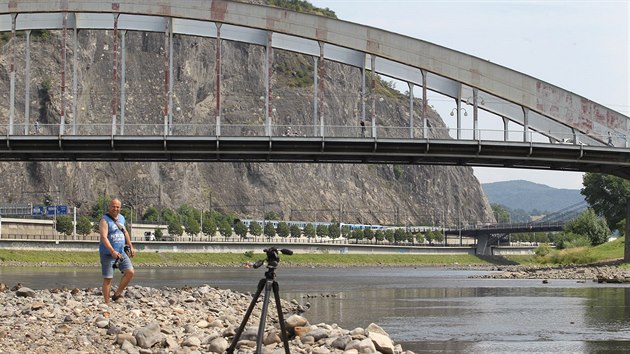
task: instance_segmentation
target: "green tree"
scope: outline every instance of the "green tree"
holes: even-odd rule
[[[343,238],[348,238],[351,232],[350,226],[348,225],[343,225],[341,228],[341,236],[345,237]]]
[[[377,230],[374,235],[376,240],[376,243],[381,242],[385,239],[385,235],[383,231],[381,230]]]
[[[491,204],[491,207],[497,223],[508,223],[510,220],[510,214],[506,207],[505,206],[498,204]]]
[[[217,227],[215,221],[211,218],[204,218],[202,228],[202,232],[207,236],[211,238],[215,236],[217,229]]]
[[[101,217],[108,212],[108,207],[110,202],[112,198],[108,196],[104,195],[99,195],[95,203],[92,207],[90,216],[95,220],[100,220]]]
[[[72,235],[73,231],[73,221],[71,217],[69,216],[64,215],[60,215],[56,217],[56,229],[57,231],[66,235]]]
[[[621,222],[625,219],[626,208],[627,202],[630,198],[630,181],[616,176],[593,173],[586,173],[583,178],[583,186],[581,193],[596,214],[605,218],[609,229],[617,231]]]
[[[331,238],[335,239],[337,238],[341,235],[341,231],[338,224],[336,223],[331,223],[328,227],[328,233]]]
[[[76,229],[77,233],[85,237],[86,236],[92,232],[92,224],[89,217],[85,216],[81,216],[77,221]]]
[[[355,243],[357,243],[364,238],[364,230],[360,228],[356,228],[352,230],[352,238],[355,239]]]
[[[280,218],[278,214],[274,211],[269,211],[264,214],[264,219],[267,220],[279,220]]]
[[[271,222],[269,222],[265,224],[264,229],[264,234],[265,236],[270,238],[275,236],[276,234],[276,230]]]
[[[401,228],[397,228],[394,232],[394,239],[396,243],[402,242],[402,241],[406,240],[405,230]]]
[[[154,231],[155,236],[158,241],[163,237],[163,234],[162,229],[158,228],[157,227]]]
[[[171,209],[169,208],[164,208],[162,212],[162,217],[166,224],[169,224],[174,221],[181,225],[180,218],[179,220],[179,215]]]
[[[606,242],[611,232],[606,223],[602,218],[598,218],[593,209],[590,208],[580,214],[577,218],[566,223],[564,227],[565,230],[572,233],[586,236],[592,245],[598,245]]]
[[[425,241],[424,235],[420,232],[416,233],[415,237],[418,244],[423,244]]]
[[[185,217],[185,225],[186,233],[189,235],[197,235],[201,232],[201,228],[198,222],[194,217],[194,216],[189,215]]]
[[[405,231],[405,237],[407,241],[413,245],[414,243],[415,245],[415,237],[411,232],[407,231]]]
[[[314,227],[312,223],[308,223],[305,227],[303,231],[304,235],[309,239],[315,237],[316,233],[315,227]]]
[[[262,235],[263,229],[262,231],[262,226],[258,223],[253,221],[250,223],[249,230],[250,234],[256,237]]]
[[[169,221],[168,226],[168,231],[170,235],[181,236],[182,236],[184,229],[183,231],[183,227],[179,222],[179,220],[175,219],[173,219]]]
[[[444,241],[444,236],[442,232],[438,230],[434,230],[429,232],[432,234],[432,238],[434,242],[440,243]]]
[[[295,238],[299,238],[301,235],[301,231],[299,226],[295,224],[292,224],[290,228],[290,233],[291,237]]]
[[[393,243],[394,241],[394,231],[391,229],[387,229],[384,234],[385,238],[389,243]]]
[[[321,238],[322,237],[328,236],[328,226],[323,224],[318,224],[316,228],[316,232],[317,236]]]
[[[432,231],[427,231],[423,236],[423,238],[430,244],[428,245],[433,245],[434,240]]]
[[[223,219],[220,223],[218,229],[219,227],[219,233],[224,237],[231,237],[233,232],[230,222],[226,219]]]
[[[280,237],[284,238],[288,237],[290,233],[290,229],[287,223],[283,221],[284,222],[279,222],[277,226],[277,233]]]
[[[365,228],[363,231],[363,235],[366,240],[372,240],[374,237],[374,231],[370,228]]]
[[[129,228],[131,228],[131,224],[133,224],[134,220],[132,220],[132,215],[134,217],[133,219],[137,219],[136,215],[133,215],[132,208],[126,205],[123,205],[120,211],[120,215],[121,213],[124,217],[125,216],[127,224],[128,224]]]
[[[155,223],[159,222],[160,216],[159,210],[155,207],[151,206],[146,209],[144,214],[142,217],[143,220],[150,223]]]
[[[239,221],[238,221],[236,225],[234,227],[234,232],[239,236],[242,238],[246,238],[248,232],[248,228],[247,227],[243,222]]]

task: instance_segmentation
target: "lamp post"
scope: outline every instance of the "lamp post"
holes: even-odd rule
[[[130,222],[128,223],[129,229],[130,230],[129,233],[130,238],[132,238],[132,230],[133,220],[134,206],[130,204],[124,204],[122,205],[130,208]]]

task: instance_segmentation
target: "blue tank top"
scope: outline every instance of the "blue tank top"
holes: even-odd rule
[[[108,215],[104,215],[102,218],[107,222],[108,228],[108,233],[107,237],[110,243],[116,252],[122,253],[124,250],[125,242],[125,238],[124,234],[122,230],[118,228],[115,221]],[[125,219],[123,215],[119,213],[117,222],[125,229]],[[99,248],[100,253],[105,254],[109,254],[108,250],[101,241]]]

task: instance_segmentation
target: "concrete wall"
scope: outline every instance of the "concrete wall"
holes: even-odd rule
[[[2,217],[0,221],[0,239],[63,239],[70,240],[75,237],[58,234],[54,228],[54,221],[51,219],[35,219],[13,218]],[[144,240],[144,233],[148,231],[153,232],[158,228],[162,230],[163,234],[167,234],[167,225],[149,224],[135,224],[130,228],[132,240],[137,241]],[[98,240],[98,232],[93,232],[85,237],[81,235],[77,235],[76,239],[87,240]]]

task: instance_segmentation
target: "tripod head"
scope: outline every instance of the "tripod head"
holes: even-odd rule
[[[286,249],[281,249],[279,250],[275,247],[270,247],[263,250],[266,254],[266,260],[260,260],[256,261],[253,267],[258,268],[262,266],[266,261],[267,265],[267,268],[276,268],[280,261],[279,252],[285,255],[292,255],[293,251]]]

